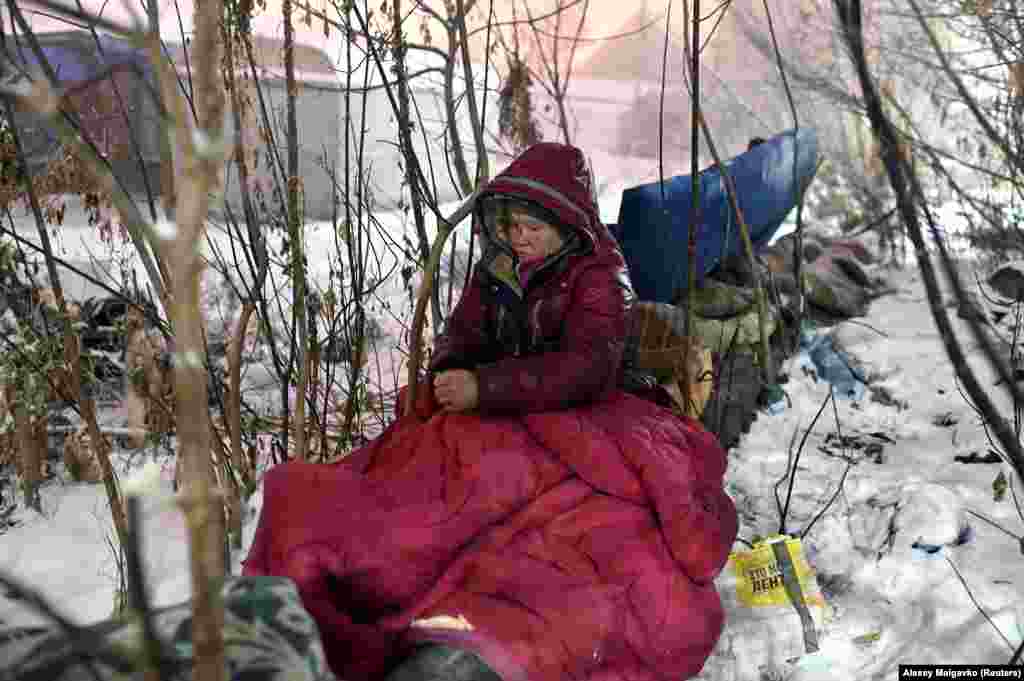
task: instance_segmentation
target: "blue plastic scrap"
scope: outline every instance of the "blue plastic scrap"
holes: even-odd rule
[[[847,355],[834,347],[832,336],[825,334],[815,336],[805,333],[802,338],[802,359],[806,359],[813,366],[817,378],[828,382],[833,386],[835,397],[861,401],[866,391],[866,377],[852,365]]]
[[[914,541],[911,545],[912,553],[916,559],[930,559],[941,558],[944,546],[961,546],[970,542],[974,539],[974,529],[966,523],[960,530],[956,539],[949,544],[944,545],[934,544],[923,542],[919,539]]]
[[[943,546],[924,543],[916,541],[911,544],[911,553],[912,557],[918,560],[934,560],[943,558],[944,554],[942,552]]]

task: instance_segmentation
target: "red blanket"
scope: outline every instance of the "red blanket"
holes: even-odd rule
[[[485,419],[469,414],[438,414],[422,425],[410,418],[399,419],[378,439],[337,466],[290,463],[271,470],[265,478],[263,512],[244,573],[283,575],[296,580],[306,607],[318,622],[332,669],[347,681],[379,678],[412,641],[433,640],[473,649],[507,681],[576,678],[611,680],[682,679],[698,673],[721,632],[724,614],[712,581],[724,565],[738,529],[735,508],[722,488],[726,457],[713,436],[651,403],[620,393],[613,400],[567,411]],[[464,619],[471,629],[411,625],[414,621],[442,615]]]

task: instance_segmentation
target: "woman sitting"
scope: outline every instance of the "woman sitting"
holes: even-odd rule
[[[563,678],[638,679],[685,678],[698,673],[720,634],[724,614],[712,581],[725,563],[737,531],[736,511],[722,487],[726,459],[715,439],[696,422],[624,391],[623,355],[633,294],[621,251],[599,219],[589,173],[580,150],[564,145],[539,143],[522,154],[480,194],[475,215],[487,248],[430,359],[431,380],[412,414],[403,415],[376,440],[335,466],[290,463],[271,470],[264,480],[264,506],[245,572],[292,577],[320,629],[332,668],[343,679],[495,678],[552,681]]]

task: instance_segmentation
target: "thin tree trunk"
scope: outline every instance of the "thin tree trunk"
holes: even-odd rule
[[[426,231],[420,186],[421,173],[412,140],[408,80],[405,61],[406,45],[402,30],[403,17],[401,0],[393,0],[391,5],[392,15],[392,52],[395,64],[398,108],[397,112],[400,147],[403,155],[404,169],[418,241],[420,258],[426,263],[430,257],[430,242]],[[434,290],[431,300],[431,310],[435,329],[440,328],[442,320],[439,294]],[[432,270],[423,269],[423,277],[434,277]]]
[[[345,223],[348,227],[345,244],[351,266],[347,269],[356,311],[354,330],[346,332],[346,341],[350,346],[354,342],[363,343],[366,332],[366,317],[363,304],[365,277],[364,233],[353,226],[362,224],[362,178],[365,138],[365,131],[360,133],[358,149],[353,150],[350,138],[346,129],[344,152],[345,192]],[[358,409],[357,393],[363,367],[350,364],[349,397],[345,404],[343,426],[337,449],[353,441],[352,434]],[[345,121],[351,120],[351,93],[352,71],[346,72],[345,96]],[[338,316],[338,307],[336,299],[327,310],[327,317],[332,325],[331,334],[335,335],[335,321]],[[366,120],[367,98],[363,96],[360,120]],[[353,188],[351,183],[353,159],[356,166],[357,187]],[[352,64],[352,44],[350,40],[347,46],[347,63]],[[355,195],[357,210],[353,217],[352,202],[346,198]],[[350,26],[351,16],[350,11],[345,14],[346,26]],[[333,382],[333,375],[326,381],[328,391]],[[451,86],[446,73],[445,91]],[[368,63],[364,75],[364,84],[368,78]],[[339,286],[339,292],[344,300],[344,287]],[[326,448],[326,432],[322,434]]]
[[[684,351],[684,367],[688,367],[692,350],[691,335],[695,327],[697,230],[701,215],[701,176],[699,170],[699,153],[701,110],[700,75],[700,0],[694,0],[692,13],[690,51],[691,108],[692,112],[691,129],[691,214],[688,226],[688,243],[687,254],[688,260],[687,305],[684,336],[687,342]],[[689,371],[683,373],[682,394],[687,403],[684,407],[684,412],[688,411],[691,386]]]
[[[220,55],[220,23],[224,15],[221,0],[196,0],[194,50],[195,62],[200,65],[195,76],[199,127],[192,139],[180,134],[188,119],[180,96],[174,100],[181,156],[183,188],[176,196],[177,235],[170,245],[174,296],[171,310],[176,344],[174,377],[180,457],[184,458],[184,504],[189,531],[193,602],[193,645],[195,652],[195,677],[204,681],[226,681],[223,642],[223,612],[220,589],[225,570],[223,546],[224,534],[223,502],[213,493],[215,484],[210,459],[211,450],[203,325],[200,303],[200,279],[204,264],[196,248],[202,241],[209,208],[209,194],[217,185],[223,154],[217,150],[222,136],[224,97],[217,67]]]
[[[232,464],[237,472],[242,476],[243,483],[248,484],[252,478],[252,473],[246,464],[242,450],[240,412],[241,406],[240,381],[242,349],[246,338],[246,333],[251,317],[255,310],[255,305],[250,301],[246,301],[242,307],[235,333],[231,340],[227,364],[229,369],[228,384],[228,401],[226,407],[226,419],[231,445],[231,456]]]
[[[477,102],[469,50],[466,23],[466,9],[464,0],[456,0],[456,6],[457,10],[456,19],[459,32],[459,41],[466,84],[466,96],[470,119],[472,123],[477,156],[478,171],[476,177],[476,187],[485,182],[490,178],[489,170],[489,164],[483,135],[485,122],[481,119]]]
[[[298,372],[294,410],[296,443],[295,455],[298,460],[307,460],[305,403],[308,379],[308,336],[306,303],[303,219],[300,209],[300,184],[298,161],[298,131],[296,109],[297,86],[295,78],[294,51],[294,31],[292,11],[292,0],[283,0],[282,11],[284,26],[284,61],[287,95],[286,99],[288,183],[288,210],[293,298],[293,318],[299,345],[297,362]]]
[[[915,197],[925,206],[924,196],[915,175],[900,156],[895,128],[885,116],[880,99],[870,75],[864,54],[861,20],[861,4],[859,0],[835,0],[844,37],[851,53],[863,93],[868,116],[876,138],[880,141],[887,174],[897,199],[897,204],[909,236],[914,246],[933,317],[953,368],[968,394],[994,434],[1020,479],[1024,479],[1024,450],[1008,422],[1000,413],[968,364],[960,342],[955,333],[943,302],[938,280],[925,244],[917,213]],[[942,238],[936,235],[936,242],[944,269],[958,299],[963,302],[965,293]],[[968,315],[968,320],[987,358],[1002,371],[1006,369],[975,320]],[[1017,389],[1011,378],[1008,387],[1013,394]],[[919,14],[916,3],[911,0],[911,4]]]
[[[564,76],[560,85],[557,101],[565,144],[571,144],[571,136],[569,130],[568,117],[565,102],[570,81],[572,76],[576,53],[579,44],[579,40],[589,9],[590,0],[584,0],[579,22],[577,26],[575,38],[572,42]]]
[[[169,137],[166,117],[160,116],[158,123],[159,127],[160,169],[160,191],[164,213],[168,220],[174,220],[175,191],[174,164],[173,151]],[[149,37],[150,57],[153,62],[155,71],[156,64],[163,60],[159,31],[159,5],[158,0],[147,0],[147,7],[149,18]],[[170,106],[164,91],[161,98],[163,106]]]
[[[461,139],[455,105],[454,88],[455,51],[457,44],[457,35],[454,29],[448,28],[449,51],[444,71],[444,98],[446,109],[447,125],[451,143],[453,159],[461,190],[464,195],[473,191],[473,180],[470,178]]]
[[[33,441],[31,419],[27,408],[21,404],[14,403],[14,419],[15,440],[18,451],[19,466],[22,478],[22,491],[24,495],[24,505],[41,513],[41,503],[39,493],[40,463],[37,450]]]
[[[798,188],[796,223],[794,245],[794,274],[797,291],[797,303],[795,313],[795,331],[791,350],[795,352],[799,347],[805,311],[805,289],[803,279],[803,239],[804,233],[803,212],[805,185]],[[799,147],[797,139],[800,128],[799,119],[776,36],[770,7],[767,0],[763,1],[780,77],[782,81],[794,122],[794,145],[793,186],[797,187],[797,159],[799,155]]]

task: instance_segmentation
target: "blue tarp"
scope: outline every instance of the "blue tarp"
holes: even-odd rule
[[[665,181],[663,204],[661,182],[656,182],[624,190],[618,221],[613,231],[620,243],[630,271],[632,282],[640,300],[670,303],[678,292],[685,290],[688,279],[687,238],[692,207],[691,175],[673,177]],[[817,139],[813,128],[781,133],[726,163],[726,168],[736,185],[739,207],[748,225],[755,248],[768,242],[796,204],[800,188],[805,187],[814,176],[817,160]],[[741,253],[743,248],[737,221],[728,200],[726,187],[717,168],[710,168],[700,173],[701,221],[697,229],[697,284],[728,256]]]

